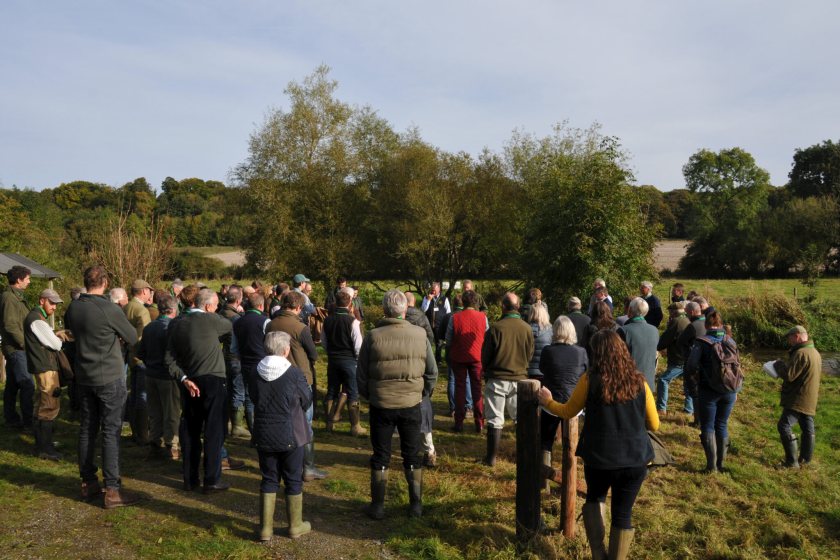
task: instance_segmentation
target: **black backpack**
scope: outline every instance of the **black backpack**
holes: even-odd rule
[[[740,362],[739,352],[734,342],[729,336],[720,341],[712,337],[704,336],[697,339],[711,346],[713,359],[712,370],[708,380],[713,389],[724,394],[740,390],[744,379],[744,374]]]

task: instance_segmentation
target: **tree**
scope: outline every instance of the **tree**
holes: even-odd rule
[[[784,275],[793,272],[808,281],[813,282],[826,270],[837,269],[840,245],[840,206],[835,198],[831,196],[820,197],[794,198],[783,206],[772,210],[762,222],[764,235],[770,240],[771,252],[770,259],[777,274]]]
[[[788,186],[794,195],[802,198],[814,196],[832,195],[840,199],[840,142],[835,143],[829,139],[820,144],[816,144],[804,149],[797,149],[793,157],[794,161],[789,177],[790,181]]]
[[[767,251],[766,242],[760,234],[759,216],[766,207],[770,190],[769,173],[757,165],[751,154],[737,147],[723,150],[716,153],[703,148],[692,156],[682,169],[688,189],[696,195],[687,229],[692,241],[680,266],[687,273],[706,277],[710,275],[743,276],[765,272],[767,268]]]

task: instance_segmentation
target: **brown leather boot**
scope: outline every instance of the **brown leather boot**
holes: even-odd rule
[[[89,502],[101,496],[103,492],[103,489],[97,479],[89,482],[82,482],[80,497],[84,502]]]
[[[114,509],[119,507],[130,506],[135,504],[140,501],[139,496],[133,494],[117,488],[105,488],[104,509]]]
[[[235,459],[229,456],[221,459],[221,470],[237,470],[242,469],[245,465],[244,461]]]

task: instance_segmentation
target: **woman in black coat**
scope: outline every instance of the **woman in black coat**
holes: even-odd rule
[[[249,378],[249,389],[254,408],[253,442],[258,452],[262,479],[260,487],[260,524],[259,541],[269,541],[273,535],[273,521],[276,497],[281,476],[285,484],[286,506],[289,523],[289,537],[296,538],[311,531],[310,523],[302,520],[302,501],[304,446],[313,440],[311,428],[306,420],[305,412],[312,404],[312,395],[303,372],[288,361],[291,338],[286,332],[274,331],[266,335],[264,344],[268,354],[257,366],[256,373]]]

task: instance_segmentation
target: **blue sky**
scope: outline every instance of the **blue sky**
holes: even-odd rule
[[[446,150],[476,154],[484,147],[500,151],[516,128],[544,136],[560,120],[584,129],[597,120],[605,134],[617,136],[630,154],[637,181],[667,190],[684,187],[681,168],[695,150],[739,146],[753,154],[778,186],[786,182],[794,150],[840,136],[840,40],[840,2],[722,1],[690,2],[452,1],[448,2],[116,1],[44,1],[4,0],[0,5],[0,185],[41,189],[79,178],[118,186],[144,175],[156,189],[166,176],[227,180],[229,171],[246,157],[248,137],[271,107],[287,107],[286,83],[301,80],[323,62],[331,66],[341,100],[374,108],[399,131],[417,125],[426,141]]]

